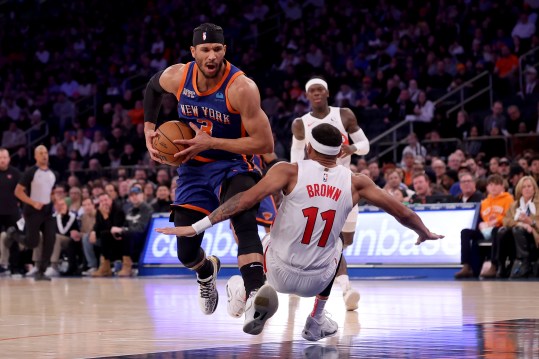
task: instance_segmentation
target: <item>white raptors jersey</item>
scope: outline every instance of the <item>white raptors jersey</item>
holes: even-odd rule
[[[327,168],[312,160],[298,161],[298,174],[297,183],[292,192],[284,197],[271,230],[271,250],[282,262],[298,269],[316,269],[324,267],[334,258],[337,241],[340,241],[339,236],[347,217],[353,206],[351,183],[351,171],[343,166]]]
[[[342,122],[340,111],[340,107],[333,107],[329,106],[330,111],[329,114],[325,117],[321,119],[315,117],[308,113],[302,116],[301,118],[303,122],[305,131],[305,138],[307,144],[312,140],[312,128],[321,123],[326,123],[332,125],[338,129],[341,133],[343,138],[343,144],[349,144],[348,135],[346,131]],[[347,157],[337,159],[337,163],[346,167],[350,169],[351,156],[345,156]]]

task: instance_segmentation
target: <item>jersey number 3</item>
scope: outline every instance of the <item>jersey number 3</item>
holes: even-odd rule
[[[315,207],[304,208],[303,211],[304,216],[307,218],[307,221],[303,236],[301,243],[308,245],[311,241],[314,228],[318,215],[319,208]],[[331,231],[334,221],[336,210],[328,210],[319,214],[325,224],[323,231],[318,243],[318,247],[325,247]]]

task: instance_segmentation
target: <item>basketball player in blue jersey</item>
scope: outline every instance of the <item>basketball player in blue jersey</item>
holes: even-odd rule
[[[327,82],[321,78],[315,77],[307,82],[305,86],[306,96],[310,103],[312,111],[293,121],[292,128],[293,136],[291,150],[291,162],[296,162],[304,159],[306,144],[310,142],[312,128],[321,123],[327,123],[337,128],[343,137],[342,154],[336,162],[350,169],[351,154],[366,155],[370,149],[370,145],[353,112],[347,108],[331,107],[328,103],[329,92]],[[347,310],[357,310],[360,294],[351,286],[347,272],[346,259],[343,257],[335,280],[342,288],[345,305]],[[345,248],[353,244],[358,212],[357,204],[350,213],[342,229],[341,234]],[[348,142],[350,137],[352,143]]]
[[[159,162],[151,140],[156,136],[155,127],[163,94],[168,92],[176,95],[178,101],[178,112],[180,120],[189,124],[196,134],[193,139],[174,141],[189,147],[175,155],[186,157],[178,171],[178,182],[171,218],[176,226],[193,225],[217,208],[219,204],[238,193],[253,187],[259,179],[260,175],[251,162],[252,154],[273,153],[273,138],[268,118],[261,108],[259,91],[255,83],[244,75],[242,71],[225,60],[226,47],[222,28],[213,24],[205,23],[194,29],[191,50],[194,61],[186,64],[176,64],[154,75],[147,84],[144,102],[146,144],[152,159]],[[257,208],[253,208],[232,218],[232,223],[238,238],[238,265],[243,278],[247,295],[255,301],[261,296],[273,295],[271,287],[264,286],[263,290],[259,290],[264,284],[262,245],[258,235],[256,217]],[[199,303],[204,314],[213,314],[218,304],[216,280],[220,267],[219,258],[206,255],[201,247],[204,232],[192,237],[177,236],[177,251],[180,262],[186,267],[196,272],[200,288]],[[246,325],[243,330],[254,335],[251,326]]]

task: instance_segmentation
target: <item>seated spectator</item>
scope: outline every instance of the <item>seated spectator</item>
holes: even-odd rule
[[[2,142],[1,146],[6,149],[11,150],[15,149],[26,144],[26,136],[23,130],[18,127],[16,121],[11,121],[8,128],[2,135]]]
[[[413,188],[415,192],[409,199],[409,203],[414,204],[423,204],[427,203],[427,196],[431,196],[432,192],[430,186],[430,181],[428,177],[425,173],[418,173],[414,175],[413,182]]]
[[[52,277],[60,275],[59,268],[59,262],[62,250],[66,250],[68,257],[68,270],[64,273],[67,275],[74,275],[78,274],[78,266],[77,255],[82,253],[82,249],[80,246],[80,235],[76,212],[69,211],[68,207],[65,198],[57,198],[54,203],[56,213],[53,216],[56,223],[56,237],[54,246],[50,261],[51,265],[46,270],[45,275]],[[42,242],[33,250],[41,253],[42,247]],[[40,254],[36,256],[40,258]]]
[[[433,102],[427,99],[426,91],[420,91],[418,96],[418,100],[415,106],[412,114],[406,116],[404,120],[416,122],[416,133],[417,131],[422,138],[429,128],[430,130],[430,124],[434,116],[435,106]]]
[[[92,199],[88,197],[83,200],[82,205],[83,212],[80,218],[80,231],[83,250],[88,269],[81,274],[84,276],[90,276],[97,270],[98,264],[97,258],[95,252],[95,247],[100,247],[100,243],[97,239],[94,243],[90,243],[90,234],[94,227],[96,219],[96,209]]]
[[[166,213],[170,212],[170,206],[172,202],[170,196],[170,190],[168,185],[164,184],[161,184],[157,186],[156,197],[151,203],[154,212],[159,213]]]
[[[148,227],[152,214],[152,209],[149,204],[144,201],[144,195],[142,187],[136,184],[131,187],[129,194],[129,200],[132,206],[126,214],[123,226],[112,226],[111,229],[112,234],[118,242],[121,242],[122,248],[122,269],[118,272],[118,276],[123,277],[128,277],[132,275],[132,270],[133,260],[137,263],[144,246]]]
[[[123,227],[125,220],[125,215],[123,211],[115,205],[107,193],[101,193],[99,196],[99,207],[96,216],[96,221],[94,227],[89,236],[89,242],[94,245],[99,242],[101,246],[101,250],[102,254],[100,260],[99,267],[96,271],[92,273],[92,277],[108,277],[112,276],[111,261],[128,255],[128,248],[123,248],[120,240],[114,236],[111,231],[112,227]]]
[[[496,234],[502,225],[502,221],[506,213],[513,201],[513,196],[505,191],[503,178],[499,174],[489,175],[487,182],[487,191],[488,197],[481,201],[481,207],[480,211],[481,219],[477,229],[463,229],[461,232],[461,262],[463,266],[461,270],[454,275],[456,279],[475,277],[478,270],[472,260],[472,248],[478,249],[477,242],[481,240],[491,240],[496,237]],[[490,274],[490,268],[485,272],[480,273],[481,277],[485,274]]]
[[[414,133],[410,133],[407,138],[408,145],[403,149],[402,156],[403,162],[404,160],[404,155],[407,153],[412,153],[414,156],[414,160],[419,160],[423,162],[424,162],[427,156],[427,152],[424,146],[423,146],[419,143],[417,135]]]
[[[459,184],[461,192],[456,198],[457,201],[461,203],[466,203],[481,202],[483,198],[483,194],[476,189],[476,181],[473,175],[470,172],[462,171],[458,173]]]
[[[530,176],[526,176],[521,178],[516,187],[515,194],[515,200],[507,212],[503,220],[504,227],[511,232],[516,250],[516,261],[510,273],[511,278],[525,278],[532,274],[532,263],[538,260],[539,233],[537,223],[539,216],[537,209],[539,209],[539,191],[538,186],[534,179]],[[511,259],[511,244],[506,242],[511,241],[509,236],[501,237],[497,237],[499,250],[496,265],[493,265],[493,270],[488,273],[491,278],[497,274],[502,277],[507,276],[507,270],[505,266],[507,255]],[[499,270],[496,273],[497,265]]]
[[[486,117],[483,122],[483,134],[487,136],[493,135],[492,134],[493,127],[501,131],[506,129],[506,125],[507,121],[505,116],[503,114],[503,105],[500,101],[496,101],[492,107],[492,113]]]
[[[368,162],[368,167],[370,174],[371,178],[376,185],[381,188],[385,187],[386,182],[382,174],[381,173],[377,159],[373,159]]]

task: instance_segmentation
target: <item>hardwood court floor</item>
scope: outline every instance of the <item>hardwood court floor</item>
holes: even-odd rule
[[[216,313],[210,316],[203,315],[198,308],[196,283],[192,278],[179,278],[91,279],[54,279],[49,283],[23,279],[0,278],[0,358],[85,358],[106,357],[139,358],[258,358],[338,358],[358,357],[369,358],[539,358],[539,281],[469,281],[365,280],[352,282],[361,294],[360,308],[354,312],[347,312],[343,309],[341,288],[335,288],[326,308],[340,325],[337,336],[314,343],[305,341],[300,335],[314,299],[279,295],[280,305],[278,312],[266,325],[264,332],[257,337],[242,333],[242,319],[230,318],[226,311],[225,277],[217,282],[221,297]]]

